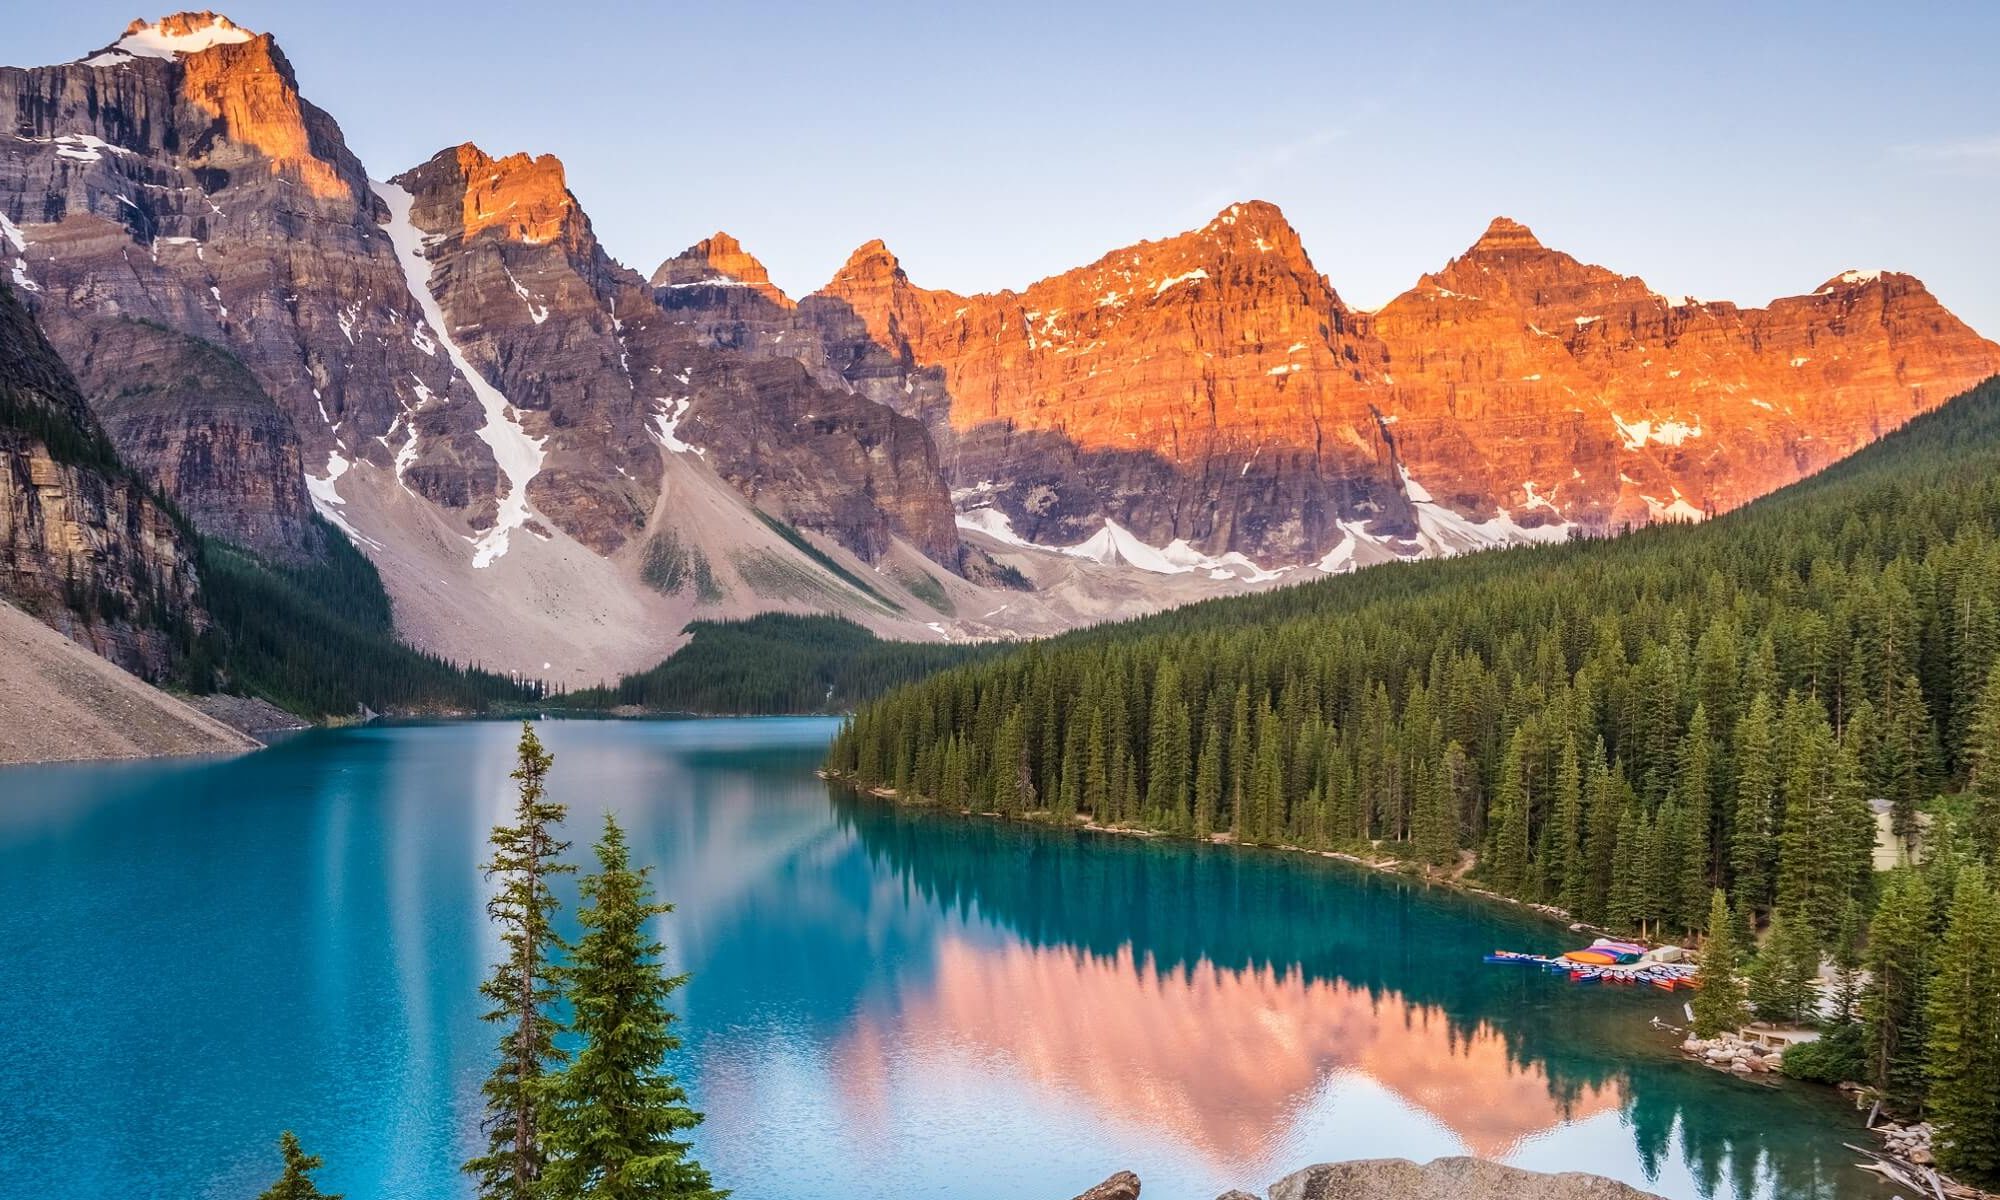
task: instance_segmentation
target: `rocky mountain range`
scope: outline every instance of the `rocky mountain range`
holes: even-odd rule
[[[1235,203],[1198,230],[1135,245],[1016,292],[966,296],[919,287],[880,241],[860,247],[824,289],[794,302],[739,243],[719,232],[641,276],[601,246],[557,159],[454,146],[400,173],[365,170],[331,116],[309,102],[275,40],[208,12],[144,21],[73,63],[0,70],[0,259],[120,457],[208,534],[294,564],[324,554],[322,513],[377,564],[405,639],[436,653],[576,686],[649,665],[679,645],[688,621],[768,610],[841,612],[884,634],[922,639],[1023,636],[1372,563],[1707,516],[1803,476],[2000,369],[2000,347],[1972,333],[1909,275],[1852,271],[1762,309],[1659,296],[1638,279],[1579,262],[1502,217],[1463,253],[1376,312],[1346,305],[1274,205]]]

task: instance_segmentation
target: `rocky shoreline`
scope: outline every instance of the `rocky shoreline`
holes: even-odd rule
[[[1769,1051],[1733,1033],[1726,1032],[1710,1039],[1702,1039],[1691,1035],[1681,1043],[1681,1050],[1690,1057],[1716,1069],[1740,1075],[1782,1073],[1782,1051]]]

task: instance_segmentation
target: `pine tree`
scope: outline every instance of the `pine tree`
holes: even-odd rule
[[[1765,944],[1749,970],[1748,997],[1758,1018],[1776,1023],[1795,1024],[1805,1021],[1814,1008],[1816,993],[1813,985],[1820,961],[1817,944],[1811,926],[1802,913],[1782,909],[1774,911]]]
[[[1825,892],[1826,811],[1829,804],[1832,759],[1830,735],[1823,735],[1823,723],[1806,714],[1804,708],[1788,700],[1786,725],[1793,730],[1793,743],[1782,785],[1783,811],[1777,847],[1778,874],[1775,905],[1818,914]]]
[[[1743,981],[1740,974],[1740,954],[1736,942],[1735,930],[1725,895],[1721,889],[1715,889],[1711,896],[1708,920],[1709,935],[1702,948],[1700,963],[1701,986],[1691,1003],[1694,1015],[1693,1030],[1698,1037],[1707,1038],[1742,1027],[1747,1015]]]
[[[1605,741],[1601,735],[1595,741],[1586,769],[1585,786],[1587,826],[1585,853],[1587,865],[1586,887],[1582,906],[1571,910],[1586,920],[1604,920],[1609,914],[1610,893],[1615,887],[1619,835],[1624,821],[1627,791],[1615,770],[1607,761]]]
[[[1690,826],[1685,832],[1686,844],[1693,850],[1698,861],[1687,869],[1689,874],[1700,873],[1700,888],[1683,897],[1691,927],[1702,919],[1706,890],[1720,879],[1719,865],[1715,860],[1715,823],[1714,800],[1715,748],[1705,704],[1697,701],[1680,749],[1678,770],[1674,789],[1688,814]]]
[[[1469,754],[1461,745],[1456,755],[1450,752],[1451,746],[1457,744],[1455,738],[1447,747],[1440,787],[1437,836],[1440,844],[1447,852],[1447,861],[1456,862],[1460,850],[1465,844],[1465,816],[1478,810],[1480,802],[1480,770]]]
[[[1843,908],[1833,947],[1832,957],[1835,969],[1834,1018],[1838,1024],[1851,1024],[1857,1017],[1865,961],[1863,939],[1864,927],[1860,902],[1850,897]]]
[[[672,911],[672,905],[654,902],[648,868],[632,868],[626,839],[610,813],[595,849],[599,869],[582,880],[581,938],[561,979],[574,1014],[569,1030],[581,1041],[573,1062],[550,1082],[546,1129],[549,1156],[538,1200],[719,1200],[728,1193],[714,1188],[708,1172],[691,1156],[691,1143],[677,1139],[703,1121],[665,1063],[681,1042],[672,1032],[671,994],[686,983],[687,975],[667,976],[660,961],[663,947],[648,934],[647,921]]]
[[[1109,820],[1110,793],[1109,754],[1106,744],[1103,719],[1099,710],[1092,709],[1086,740],[1086,754],[1083,775],[1083,808],[1095,820],[1102,822]]]
[[[463,1169],[477,1177],[479,1195],[486,1200],[533,1200],[546,1158],[541,1136],[541,1109],[549,1070],[564,1057],[553,1040],[558,1026],[549,1009],[558,999],[552,959],[562,945],[552,925],[558,902],[549,887],[553,876],[574,870],[556,859],[569,846],[552,832],[565,816],[565,806],[544,799],[545,782],[553,760],[540,743],[531,724],[524,721],[513,778],[518,788],[514,824],[494,827],[489,839],[493,855],[483,867],[487,878],[499,881],[498,891],[487,901],[487,915],[498,926],[505,956],[479,990],[494,1004],[482,1019],[507,1026],[500,1043],[500,1061],[484,1084],[488,1152],[467,1162]]]
[[[1418,828],[1417,847],[1420,858],[1434,866],[1450,864],[1456,860],[1459,848],[1457,815],[1460,798],[1476,786],[1474,766],[1461,745],[1454,740],[1445,745],[1440,763],[1427,782],[1426,793],[1421,802],[1424,819]]]
[[[324,1166],[321,1156],[305,1154],[295,1134],[287,1129],[280,1136],[280,1146],[284,1164],[280,1178],[270,1187],[259,1195],[258,1200],[344,1200],[340,1194],[331,1194],[320,1191],[310,1175]]]
[[[1696,812],[1683,805],[1676,810],[1671,840],[1663,836],[1663,846],[1670,847],[1672,876],[1665,881],[1674,902],[1668,917],[1672,924],[1691,934],[1699,930],[1705,917],[1702,897],[1709,880],[1705,813]]]
[[[1228,762],[1230,825],[1238,840],[1246,840],[1245,811],[1248,806],[1249,779],[1252,769],[1252,741],[1247,684],[1239,684],[1234,699],[1231,740]]]
[[[1553,806],[1548,826],[1543,866],[1546,879],[1557,903],[1572,912],[1581,904],[1587,868],[1583,856],[1583,775],[1576,737],[1572,733],[1564,738],[1556,770]]]
[[[1995,663],[1969,726],[1964,754],[1967,766],[1968,790],[1974,799],[1969,831],[1976,850],[1987,863],[2000,868],[2000,663]]]
[[[1647,895],[1652,864],[1650,839],[1647,835],[1646,816],[1636,803],[1626,807],[1620,822],[1616,843],[1620,866],[1613,881],[1605,914],[1613,925],[1626,929],[1640,929],[1648,916],[1650,899]]]
[[[1034,790],[1029,766],[1025,716],[1017,706],[1007,714],[997,731],[989,800],[993,811],[1010,816],[1032,809],[1035,805]]]
[[[1253,772],[1250,784],[1249,812],[1244,822],[1246,841],[1265,842],[1274,840],[1284,803],[1279,721],[1268,705],[1258,718]]]
[[[1920,1106],[1924,1091],[1926,989],[1930,972],[1932,899],[1922,874],[1904,871],[1890,877],[1870,930],[1867,960],[1870,977],[1862,995],[1870,1078],[1894,1110],[1913,1113]]]
[[[1735,895],[1740,903],[1755,911],[1768,907],[1771,897],[1772,820],[1778,783],[1772,710],[1769,696],[1759,691],[1736,726],[1735,745],[1736,793],[1732,827],[1731,864]]]
[[[1156,681],[1155,701],[1148,730],[1148,760],[1145,818],[1154,827],[1181,829],[1186,818],[1190,769],[1189,736],[1189,718],[1186,706],[1179,697],[1179,676],[1170,659],[1163,662]]]
[[[1197,763],[1195,787],[1193,830],[1195,836],[1205,838],[1216,831],[1222,794],[1222,750],[1221,727],[1218,721],[1209,720]]]
[[[1520,895],[1529,880],[1529,811],[1531,800],[1527,778],[1528,734],[1522,727],[1511,738],[1503,760],[1494,803],[1495,832],[1490,857],[1489,876],[1496,888],[1510,895]]]
[[[1935,958],[1926,1003],[1926,1067],[1929,1112],[1937,1131],[1936,1147],[1939,1163],[1965,1181],[1985,1186],[2000,1186],[2000,898],[1989,885],[1984,870],[1975,865],[1959,876],[1949,920]]]

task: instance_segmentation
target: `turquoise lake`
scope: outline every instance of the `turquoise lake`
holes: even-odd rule
[[[1149,1200],[1207,1200],[1323,1159],[1472,1153],[1531,1167],[1597,1171],[1673,1197],[1872,1197],[1885,1194],[1851,1166],[1860,1121],[1831,1091],[1745,1082],[1684,1063],[1649,1018],[1681,1019],[1677,995],[1571,984],[1527,969],[1483,965],[1488,949],[1564,949],[1573,935],[1529,915],[1316,858],[1057,831],[899,810],[825,785],[812,772],[835,724],[818,720],[543,723],[578,854],[612,808],[676,912],[660,922],[672,966],[694,976],[678,997],[687,1043],[675,1066],[708,1121],[695,1135],[703,1163],[742,1200],[1065,1200],[1120,1168],[1139,1172]],[[276,1176],[276,1134],[289,1127],[328,1162],[319,1183],[354,1200],[440,1200],[471,1194],[456,1167],[478,1141],[479,1086],[494,1053],[475,989],[497,947],[483,915],[485,834],[508,810],[514,724],[487,722],[314,731],[260,753],[229,760],[0,769],[0,1199],[249,1200]]]

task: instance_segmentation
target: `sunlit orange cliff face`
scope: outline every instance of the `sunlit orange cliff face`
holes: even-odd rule
[[[2000,347],[1966,327],[1910,275],[1846,270],[1810,291],[1757,308],[1659,294],[1642,281],[1548,248],[1523,224],[1501,216],[1466,250],[1377,312],[1345,304],[1275,205],[1233,203],[1200,229],[1135,245],[1017,291],[964,295],[918,286],[879,240],[862,246],[816,298],[856,316],[873,339],[910,363],[939,371],[949,408],[939,432],[957,443],[955,487],[981,489],[1024,536],[1072,541],[1105,514],[1157,546],[1179,536],[1212,553],[1232,548],[1279,563],[1317,558],[1360,528],[1407,555],[1412,504],[1560,536],[1567,526],[1600,533],[1653,520],[1690,520],[1738,506],[1830,463],[2000,370]],[[1074,468],[1050,467],[1052,446],[1079,457]],[[1507,529],[1488,529],[1472,539],[1506,540]]]
[[[208,158],[217,166],[230,167],[245,163],[261,164],[274,175],[293,174],[313,196],[324,199],[349,198],[352,190],[333,166],[316,152],[306,110],[290,65],[269,34],[252,34],[219,15],[205,12],[175,14],[153,24],[136,20],[126,29],[126,36],[156,36],[171,44],[209,37],[213,43],[175,56],[182,71],[181,90],[187,100],[219,123],[224,142],[208,150]],[[237,143],[250,153],[230,154],[228,142]]]
[[[1111,959],[1066,949],[1015,945],[995,950],[951,939],[941,944],[935,975],[889,1011],[864,1012],[836,1048],[848,1096],[859,1118],[884,1114],[892,1060],[916,1055],[937,1064],[1001,1057],[1039,1086],[1078,1097],[1093,1109],[1139,1127],[1171,1130],[1179,1141],[1223,1168],[1249,1167],[1330,1077],[1348,1071],[1372,1080],[1450,1130],[1473,1155],[1501,1159],[1523,1140],[1563,1122],[1615,1108],[1618,1098],[1608,1090],[1587,1089],[1568,1108],[1558,1105],[1542,1072],[1511,1061],[1502,1038],[1488,1029],[1455,1041],[1445,1033],[1443,1013],[1351,987],[1267,970],[1228,970],[1205,963],[1186,972],[1162,972],[1124,951]]]

